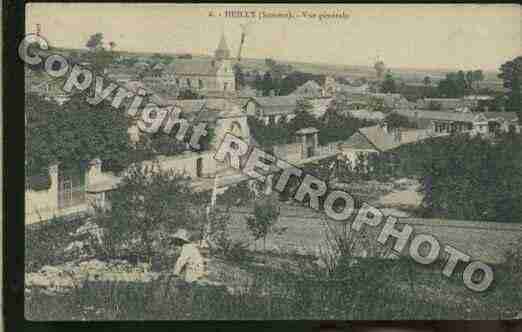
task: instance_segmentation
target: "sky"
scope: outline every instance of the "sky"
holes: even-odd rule
[[[41,33],[52,45],[60,47],[83,48],[90,35],[101,31],[106,42],[115,41],[120,51],[212,54],[223,32],[234,57],[237,53],[241,32],[240,24],[249,22],[247,34],[242,54],[243,58],[272,58],[279,60],[325,63],[348,65],[372,65],[378,55],[390,67],[433,69],[472,69],[495,70],[504,62],[522,54],[522,7],[515,5],[475,5],[471,4],[437,5],[386,5],[382,4],[362,5],[333,4],[327,5],[316,5],[260,4],[256,5],[180,4],[57,3],[29,3],[26,8],[26,32],[35,32],[36,23],[41,24]],[[225,10],[255,11],[255,18],[225,17]],[[285,15],[291,13],[294,18],[260,16],[263,12],[267,14]],[[344,14],[344,18],[318,18],[324,14]]]

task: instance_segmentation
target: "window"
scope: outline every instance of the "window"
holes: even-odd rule
[[[191,86],[191,82],[189,78],[187,78],[186,81],[187,86],[190,88]]]
[[[203,89],[204,85],[203,87],[203,82],[200,78],[199,81],[199,89]]]
[[[227,91],[228,82],[225,82],[224,85],[224,91]]]
[[[176,78],[175,81],[176,81],[176,85],[180,86],[178,85],[180,85],[180,81],[179,78]]]

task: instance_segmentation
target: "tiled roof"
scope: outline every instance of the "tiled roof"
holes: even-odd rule
[[[360,127],[359,132],[367,138],[369,142],[371,142],[375,147],[381,151],[385,151],[393,149],[401,145],[400,141],[396,139],[394,134],[387,132],[379,125],[369,127],[361,128]]]
[[[211,76],[215,76],[219,67],[210,60],[201,59],[177,59],[174,63],[165,68],[166,71],[174,73],[180,75],[188,75]]]
[[[297,100],[303,97],[295,95],[290,95],[286,96],[282,96],[260,97],[251,97],[263,110],[264,115],[268,115],[285,114],[292,113],[295,111],[297,104]]]
[[[516,121],[518,120],[518,116],[516,112],[483,112],[485,113],[481,113],[488,119],[497,119],[501,118],[505,120],[506,121]]]
[[[497,119],[502,118],[507,121],[515,121],[519,118],[515,112],[493,112],[471,113],[444,111],[416,110],[399,109],[394,111],[399,114],[411,118],[422,120],[434,120],[462,122],[473,122],[479,120],[482,115],[487,119]]]
[[[458,112],[442,111],[418,110],[398,109],[394,111],[401,115],[412,118],[435,120],[450,121],[469,122],[473,122],[477,114],[469,113]]]

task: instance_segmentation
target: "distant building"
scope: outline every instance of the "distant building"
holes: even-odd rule
[[[469,133],[473,135],[479,134],[487,136],[492,136],[497,132],[520,132],[520,127],[518,123],[518,115],[514,112],[494,112],[468,113],[444,111],[418,110],[407,110],[399,109],[396,113],[407,117],[418,125],[419,128],[429,129],[434,133],[442,133],[465,132]]]
[[[297,88],[296,89],[292,94],[293,94],[304,97],[312,98],[316,98],[325,96],[325,92],[323,87],[316,82],[312,80],[309,80],[302,85]]]
[[[248,116],[256,117],[267,124],[272,123],[278,123],[282,121],[288,122],[296,116],[296,110],[298,105],[298,101],[302,99],[308,101],[311,106],[310,113],[316,117],[320,117],[324,114],[334,98],[329,97],[311,98],[305,98],[299,95],[292,94],[285,96],[276,96],[254,97],[245,102],[244,108]]]

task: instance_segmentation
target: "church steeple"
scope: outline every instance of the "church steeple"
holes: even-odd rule
[[[226,41],[224,33],[223,32],[217,48],[215,51],[215,59],[217,60],[221,60],[230,58],[230,52],[227,44]]]

